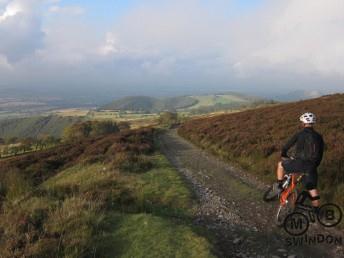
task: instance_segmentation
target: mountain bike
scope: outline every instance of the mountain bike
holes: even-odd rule
[[[273,201],[279,198],[279,205],[276,216],[276,223],[278,226],[282,226],[286,217],[295,210],[296,202],[298,198],[299,192],[297,187],[299,183],[302,179],[305,174],[303,173],[292,173],[284,175],[284,180],[282,184],[282,191],[280,194],[276,194],[273,190],[273,186],[269,187],[267,191],[264,194],[263,198],[265,202]]]

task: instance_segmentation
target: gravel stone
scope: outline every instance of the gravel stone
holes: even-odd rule
[[[215,247],[218,257],[239,257],[243,255],[247,257],[270,258],[280,258],[279,254],[288,257],[288,250],[283,248],[286,235],[283,230],[276,230],[273,220],[276,209],[276,203],[264,203],[261,197],[267,186],[256,177],[224,162],[191,144],[177,134],[176,130],[170,130],[160,136],[161,149],[171,163],[182,175],[191,187],[199,202],[194,220],[195,224],[209,229],[216,237]],[[309,248],[305,247],[295,248],[295,257],[310,257],[314,258],[327,257],[336,258],[341,256],[331,253],[336,248],[326,249],[321,249],[313,246]],[[244,239],[250,239],[243,244]],[[322,234],[324,229],[320,228]]]

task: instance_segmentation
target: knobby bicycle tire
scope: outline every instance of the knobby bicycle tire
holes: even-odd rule
[[[273,186],[270,186],[266,191],[263,196],[263,200],[266,202],[274,201],[278,199],[278,195],[277,193],[273,193]]]
[[[294,211],[295,207],[295,203],[297,199],[298,192],[295,190],[289,194],[287,198],[287,201],[284,206],[280,204],[276,215],[276,222],[277,226],[283,226],[285,218],[291,213]]]

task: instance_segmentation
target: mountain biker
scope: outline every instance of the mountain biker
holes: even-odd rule
[[[312,113],[306,113],[300,116],[300,121],[302,122],[303,128],[301,131],[297,133],[283,146],[281,154],[281,160],[278,164],[277,169],[277,181],[274,185],[274,191],[277,193],[281,193],[283,180],[285,173],[304,173],[303,182],[307,190],[315,212],[319,212],[320,200],[319,192],[317,189],[317,180],[318,182],[317,168],[320,164],[323,156],[324,146],[323,137],[312,128],[316,122],[316,116]],[[292,146],[296,145],[296,150],[295,157],[293,158],[288,157],[288,151]]]

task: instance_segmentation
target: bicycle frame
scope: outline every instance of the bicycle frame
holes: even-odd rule
[[[302,179],[303,175],[304,174],[299,175],[295,173],[290,174],[286,175],[287,178],[285,184],[284,182],[283,188],[285,188],[281,194],[279,200],[280,198],[280,204],[281,206],[285,206],[288,202],[288,198],[290,194],[294,191],[299,181]]]
[[[293,212],[296,207],[296,203],[298,198],[298,192],[296,188],[298,183],[299,183],[304,175],[303,173],[289,173],[291,174],[286,174],[284,177],[285,179],[282,185],[282,187],[283,191],[280,193],[279,198],[280,204],[279,202],[279,207],[277,212],[276,219],[277,225],[282,226],[284,222],[285,216],[286,216],[292,212]]]

